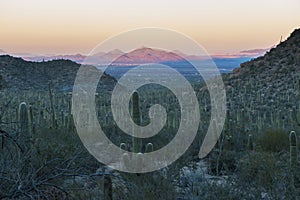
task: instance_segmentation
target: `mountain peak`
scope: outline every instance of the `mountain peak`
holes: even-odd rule
[[[116,59],[113,63],[113,65],[120,65],[125,64],[130,65],[141,64],[154,63],[167,62],[171,62],[182,61],[183,59],[182,57],[172,52],[168,52],[163,50],[151,48],[149,47],[142,47],[137,49],[136,49],[122,55]]]
[[[114,49],[106,53],[109,54],[121,54],[125,53],[118,49]]]

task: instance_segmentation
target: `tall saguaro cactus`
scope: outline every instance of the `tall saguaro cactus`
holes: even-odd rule
[[[104,200],[112,200],[112,181],[110,176],[108,175],[104,175]]]
[[[3,86],[3,82],[2,84],[3,81],[3,78],[1,74],[0,75],[0,88],[1,90]]]
[[[299,166],[298,158],[297,141],[297,137],[295,132],[293,131],[292,130],[289,137],[290,143],[290,165],[293,178],[293,183],[296,190],[297,196],[296,198],[297,200],[300,199],[300,179],[298,170]]]
[[[141,125],[141,118],[140,109],[139,100],[139,96],[137,92],[134,92],[132,96],[131,103],[132,103],[131,108],[131,113],[133,120],[137,125]],[[142,146],[142,140],[136,137],[132,137],[132,144],[133,148],[132,149],[134,153],[138,153],[141,152]],[[133,127],[133,135],[136,136],[136,131]]]
[[[52,88],[52,84],[50,81],[48,85],[49,93],[50,102],[51,116],[51,128],[57,128],[57,123],[55,114],[54,103],[54,97]]]
[[[28,137],[30,137],[29,124],[28,113],[27,104],[24,102],[22,102],[19,106],[19,112],[18,110],[19,117],[18,117],[20,124],[20,133],[25,136]]]
[[[298,87],[297,85],[298,93],[298,110],[295,112],[293,112],[295,116],[294,115],[297,125],[300,126],[300,78],[298,81]]]
[[[30,136],[33,137],[35,133],[35,126],[34,122],[33,113],[32,106],[29,106],[28,110],[29,120],[29,124]]]
[[[20,141],[22,141],[24,145],[25,148],[29,148],[32,141],[33,129],[34,131],[33,127],[32,110],[30,110],[25,102],[22,102],[19,106],[18,113],[17,111],[18,116],[19,126],[19,133]]]
[[[297,162],[297,142],[296,133],[293,131],[292,130],[289,137],[290,143],[290,165],[293,170],[296,166]]]
[[[147,143],[145,151],[147,153],[153,152],[153,144],[151,143]]]
[[[149,153],[153,151],[153,143],[148,143],[145,147],[144,145],[145,151],[146,152],[142,152],[143,144],[141,139],[133,136],[137,136],[136,131],[133,127],[132,132],[133,130],[132,145],[132,152],[136,154],[135,155],[131,157],[130,157],[128,153],[124,153],[123,156],[123,160],[124,164],[127,169],[134,167],[137,169],[141,169],[143,166],[143,153]],[[132,96],[131,103],[131,116],[133,120],[137,125],[141,125],[141,113],[139,103],[139,96],[137,92],[134,92]],[[123,150],[127,151],[127,146],[124,142],[120,144],[120,149]]]
[[[248,137],[248,143],[247,147],[248,145],[248,150],[253,151],[254,149],[253,139],[251,134],[249,134]]]

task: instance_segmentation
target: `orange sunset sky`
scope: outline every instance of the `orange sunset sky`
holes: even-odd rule
[[[286,39],[293,30],[300,27],[300,0],[223,0],[174,0],[170,1],[164,0],[111,0],[107,1],[93,0],[76,1],[72,0],[0,0],[0,49],[12,53],[58,54],[75,53],[87,54],[100,42],[111,36],[130,29],[142,27],[161,27],[176,30],[191,37],[205,47],[209,53],[216,54],[234,53],[247,49],[268,48],[278,43],[281,36]]]

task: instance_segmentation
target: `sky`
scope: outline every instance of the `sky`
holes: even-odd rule
[[[281,35],[285,40],[295,28],[300,28],[300,0],[294,0],[178,0],[117,0],[86,0],[82,1],[66,0],[0,0],[0,49],[12,53],[57,54],[65,54],[78,53],[87,54],[99,43],[112,36],[132,29],[144,27],[157,27],[166,28],[178,31],[194,39],[200,44],[211,54],[229,54],[250,49],[264,49],[279,43]]]

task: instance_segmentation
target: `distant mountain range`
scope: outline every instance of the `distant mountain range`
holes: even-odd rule
[[[84,60],[85,60],[86,56],[79,54],[76,54],[72,55],[61,55],[45,56],[39,56],[27,57],[23,57],[24,60],[29,61],[35,61],[39,62],[43,61],[60,60],[58,59],[70,60],[75,62],[80,63]]]
[[[122,66],[148,63],[167,62],[172,62],[181,61],[185,58],[191,60],[203,60],[203,57],[195,55],[189,55],[185,54],[178,50],[175,50],[171,52],[161,50],[147,47],[143,47],[134,50],[130,52],[124,52],[118,49],[113,50],[108,52],[99,52],[93,55],[88,56],[88,61],[86,61],[87,55],[78,54],[60,55],[34,55],[23,53],[19,54],[15,53],[10,54],[0,49],[0,55],[8,54],[16,57],[20,57],[27,61],[34,61],[38,62],[54,60],[62,59],[69,60],[76,62],[80,64],[84,62],[87,64],[96,65],[96,66],[109,64],[112,60],[114,65]],[[254,49],[252,50],[244,50],[236,54],[232,54],[212,55],[211,57],[216,60],[225,59],[239,59],[243,58],[243,61],[247,58],[251,59],[262,55],[270,49]]]

